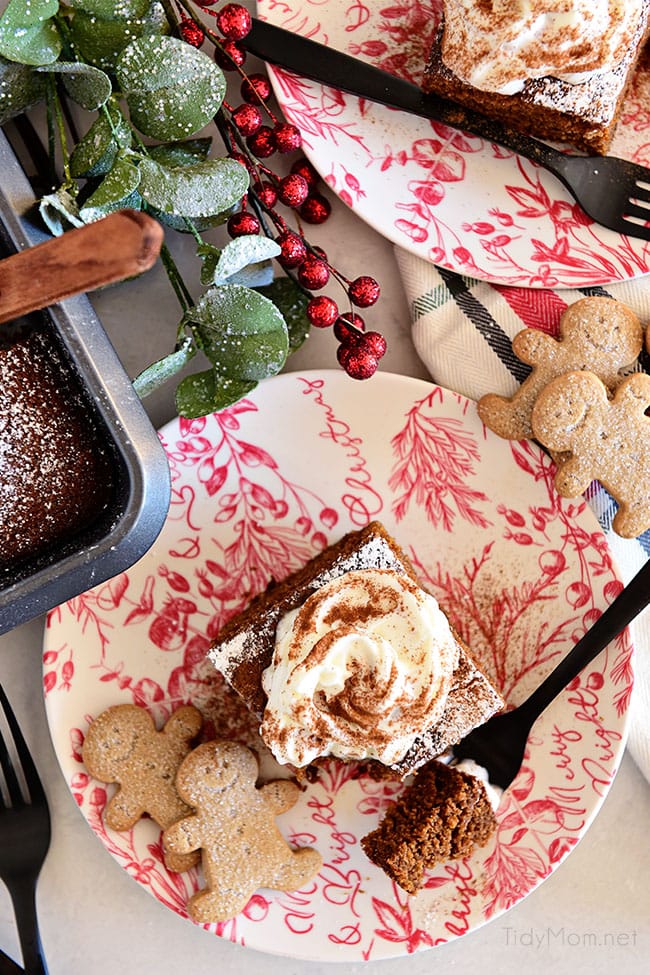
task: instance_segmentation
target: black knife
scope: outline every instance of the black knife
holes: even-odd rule
[[[266,61],[345,92],[471,133],[506,147],[544,167],[557,177],[591,218],[618,233],[650,240],[650,220],[647,216],[645,184],[650,181],[649,169],[615,157],[571,155],[511,128],[504,122],[492,119],[437,96],[425,93],[420,87],[336,50],[264,21],[254,20],[251,31],[244,43],[249,51]]]
[[[253,18],[252,29],[242,43],[249,52],[267,62],[323,84],[365,99],[421,117],[441,122],[452,127],[475,134],[502,145],[544,164],[545,145],[517,132],[505,125],[436,95],[427,94],[418,86],[356,58],[270,23]]]
[[[4,952],[0,949],[0,975],[26,975],[25,971]]]

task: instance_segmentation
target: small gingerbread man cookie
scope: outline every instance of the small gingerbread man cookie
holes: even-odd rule
[[[588,370],[598,375],[611,392],[620,380],[620,370],[634,362],[642,349],[644,336],[638,317],[625,305],[614,299],[594,296],[580,299],[565,310],[560,320],[560,340],[536,329],[525,329],[516,335],[512,344],[513,350],[520,360],[532,366],[532,371],[512,397],[507,398],[493,393],[483,396],[478,403],[478,414],[489,429],[506,439],[532,438],[531,413],[538,395],[551,380],[569,371]]]
[[[609,398],[607,388],[598,377],[588,371],[575,371],[561,376],[549,383],[540,394],[533,409],[531,421],[534,434],[539,441],[552,450],[570,451],[571,457],[559,464],[555,480],[557,491],[565,497],[577,497],[596,479],[605,487],[619,504],[619,509],[613,521],[613,530],[623,537],[635,537],[650,527],[650,418],[644,414],[650,403],[650,375],[639,373],[626,377],[617,388],[613,399]]]
[[[202,719],[200,712],[192,706],[182,706],[172,714],[161,732],[157,732],[152,716],[143,708],[128,703],[108,708],[91,722],[83,746],[83,759],[89,773],[102,782],[119,784],[119,789],[105,807],[104,816],[107,826],[118,831],[130,829],[142,816],[149,815],[163,830],[191,811],[178,795],[175,786],[175,776],[181,763],[201,729]],[[171,871],[187,870],[198,862],[198,854],[179,854],[165,852],[165,864]]]
[[[163,838],[165,848],[181,855],[200,848],[206,887],[192,896],[188,904],[189,915],[198,923],[205,924],[231,919],[243,909],[254,892],[261,887],[283,890],[297,890],[318,873],[322,863],[320,855],[312,848],[292,849],[281,834],[275,822],[275,816],[293,806],[299,794],[296,784],[287,780],[278,780],[256,788],[258,769],[257,759],[250,749],[237,743],[222,740],[201,744],[185,758],[177,774],[176,785],[178,793],[195,812],[166,829]]]

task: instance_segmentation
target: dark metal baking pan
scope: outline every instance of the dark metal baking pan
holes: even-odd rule
[[[164,450],[111,344],[86,295],[56,304],[40,313],[56,347],[62,368],[69,371],[64,380],[77,384],[110,467],[110,489],[102,509],[60,541],[25,554],[4,566],[0,576],[0,634],[42,613],[127,569],[149,549],[163,526],[170,502],[170,474]],[[33,218],[35,200],[33,191],[5,134],[0,130],[0,257],[43,242],[48,237]]]

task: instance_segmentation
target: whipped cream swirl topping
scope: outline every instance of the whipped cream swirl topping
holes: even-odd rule
[[[407,576],[380,569],[352,570],[323,585],[298,608],[281,619],[277,627],[274,656],[261,681],[268,698],[261,728],[262,737],[279,762],[301,768],[321,756],[331,755],[351,760],[374,759],[389,765],[402,759],[417,736],[441,719],[460,651],[447,620],[434,597],[422,590]]]
[[[574,84],[583,82],[592,76],[615,68],[625,56],[637,32],[644,9],[644,0],[444,0],[444,29],[441,54],[444,64],[463,81],[481,90],[509,94],[519,92],[528,80],[549,76]]]

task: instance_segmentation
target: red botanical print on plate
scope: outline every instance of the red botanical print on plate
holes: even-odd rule
[[[274,88],[285,115],[302,129],[306,153],[340,199],[383,235],[405,249],[440,266],[495,283],[532,288],[580,287],[631,279],[650,271],[650,244],[637,239],[622,237],[593,223],[549,172],[501,147],[436,122],[419,119],[316,84],[280,69],[271,69]],[[417,84],[421,79],[431,42],[441,19],[442,0],[407,0],[401,3],[350,3],[346,0],[259,0],[260,16],[337,48]],[[650,159],[650,119],[647,110],[650,70],[642,64],[627,95],[610,153],[645,165]]]
[[[597,523],[583,502],[566,502],[554,494],[550,461],[532,445],[508,443],[486,432],[469,400],[424,382],[379,373],[362,389],[337,371],[277,376],[222,414],[191,421],[175,420],[161,431],[172,473],[172,501],[166,525],[149,553],[126,572],[54,610],[48,617],[43,657],[48,718],[59,762],[77,803],[99,839],[124,869],[166,907],[186,917],[185,901],[199,885],[199,870],[173,875],[164,868],[158,828],[148,819],[122,835],[107,829],[101,814],[111,788],[88,777],[80,757],[87,722],[111,703],[132,702],[149,708],[160,726],[181,703],[194,703],[205,715],[204,737],[231,737],[257,750],[264,778],[284,774],[262,746],[255,721],[205,658],[211,639],[223,622],[273,579],[282,577],[346,531],[379,516],[412,558],[420,576],[511,704],[522,699],[613,599],[621,585]],[[324,857],[321,873],[303,890],[285,893],[258,890],[237,919],[209,928],[213,934],[249,946],[298,958],[362,961],[413,953],[462,935],[514,905],[555,869],[583,834],[608,789],[623,747],[632,675],[630,638],[625,632],[550,707],[532,731],[523,768],[499,807],[497,837],[470,858],[431,870],[418,897],[409,897],[366,859],[359,844],[403,786],[393,781],[377,782],[334,760],[277,822],[291,844],[316,846]]]

